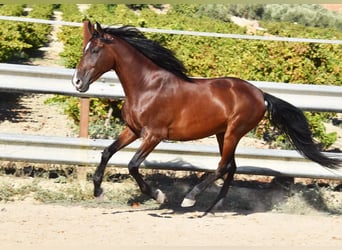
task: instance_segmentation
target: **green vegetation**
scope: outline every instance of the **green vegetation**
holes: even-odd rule
[[[334,12],[329,11],[325,9],[319,5],[307,4],[297,5],[299,4],[269,4],[265,6],[265,9],[261,19],[282,22],[295,22],[307,26],[319,27],[328,28],[335,28],[342,31],[342,15]]]
[[[328,116],[331,114],[323,114],[315,112],[304,112],[305,115],[309,122],[310,128],[312,132],[314,138],[319,141],[319,145],[321,150],[325,149],[334,143],[337,139],[337,133],[333,132],[327,133],[323,122],[329,120],[324,116]],[[280,147],[284,149],[293,149],[293,147],[285,134],[281,134],[278,130],[273,129],[269,123],[265,121],[264,123],[254,130],[255,135],[260,138],[262,138],[267,142],[274,147]]]
[[[74,68],[78,61],[81,56],[82,50],[82,29],[78,27],[62,26],[61,31],[58,35],[58,39],[64,43],[64,51],[60,54],[64,59],[64,63],[66,68]],[[83,21],[83,16],[80,12],[78,8],[75,4],[64,4],[60,6],[60,11],[62,11],[63,15],[62,17],[64,21],[79,22]]]
[[[293,214],[315,214],[318,212],[327,212],[331,214],[335,214],[342,215],[342,204],[340,199],[334,195],[334,193],[339,195],[340,192],[336,191],[330,186],[320,186],[317,184],[306,186],[301,183],[297,183],[289,186],[288,191],[288,197],[286,202],[281,203],[277,204],[273,207],[273,211],[284,213]]]
[[[342,31],[342,15],[325,9],[321,6],[317,4],[229,4],[231,5],[223,4],[203,4],[198,7],[197,11],[193,12],[194,16],[199,15],[206,15],[219,20],[230,21],[230,16],[236,16],[251,19],[280,22],[297,23],[306,26],[329,28],[334,28]]]
[[[48,42],[47,37],[51,30],[51,26],[44,24],[38,24],[23,22],[0,21],[0,62],[5,62],[14,57],[27,58],[31,52],[42,46]],[[47,19],[51,19],[53,11],[53,5],[37,5],[26,6],[32,9],[28,14],[28,17]],[[0,6],[0,15],[15,16],[25,16],[24,5],[16,5],[4,5]]]

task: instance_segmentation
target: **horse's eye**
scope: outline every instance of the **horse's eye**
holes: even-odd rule
[[[95,47],[91,49],[91,53],[95,54],[99,52],[100,51],[100,47]]]

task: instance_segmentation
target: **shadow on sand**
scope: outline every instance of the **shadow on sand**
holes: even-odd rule
[[[327,202],[321,189],[327,188],[316,185],[295,184],[293,178],[274,178],[269,181],[247,180],[234,180],[226,198],[216,207],[212,211],[209,215],[213,214],[217,217],[224,213],[231,213],[232,216],[237,215],[246,215],[255,213],[270,212],[283,205],[288,206],[287,201],[298,194],[301,198],[301,203],[313,210],[317,211],[318,213],[339,214],[326,203]],[[171,218],[176,215],[187,215],[189,219],[201,217],[212,203],[221,188],[222,180],[218,181],[197,197],[197,202],[194,207],[186,208],[181,207],[180,205],[184,197],[190,189],[204,178],[205,174],[201,176],[197,174],[192,174],[185,177],[175,177],[158,173],[145,175],[144,177],[149,184],[155,188],[161,189],[166,195],[168,200],[165,204],[158,204],[145,195],[135,195],[126,203],[131,207],[122,210],[113,212],[112,214],[125,213],[148,212],[149,216],[164,218]]]

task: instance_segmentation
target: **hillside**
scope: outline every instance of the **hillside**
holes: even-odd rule
[[[342,13],[342,4],[322,4],[320,5],[327,9],[333,11],[340,13]]]

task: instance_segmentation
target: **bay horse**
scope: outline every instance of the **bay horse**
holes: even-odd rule
[[[139,166],[159,143],[163,140],[185,141],[198,139],[213,135],[216,135],[221,157],[217,169],[198,184],[185,196],[181,206],[188,207],[195,205],[197,195],[219,178],[223,178],[224,182],[218,195],[206,212],[210,212],[221,199],[225,197],[236,170],[235,151],[239,140],[248,132],[258,125],[266,112],[271,123],[287,134],[290,141],[303,156],[328,168],[336,168],[341,164],[341,160],[334,158],[329,158],[320,152],[312,137],[307,121],[301,110],[286,102],[261,90],[244,80],[231,77],[209,78],[191,78],[186,74],[186,70],[182,62],[175,57],[173,52],[154,41],[147,38],[137,29],[131,26],[113,27],[102,28],[100,24],[88,22],[88,27],[91,37],[84,49],[83,54],[72,78],[72,83],[79,92],[86,92],[91,84],[104,73],[113,69],[116,73],[122,85],[126,97],[122,112],[122,116],[126,124],[125,128],[115,141],[103,151],[101,161],[96,170],[93,177],[94,189],[94,197],[100,197],[103,192],[101,185],[106,165],[113,154],[139,138],[142,138],[142,143],[128,165],[129,172],[135,179],[142,193],[146,194],[162,204],[166,198],[162,191],[153,189],[145,182],[139,172]]]

